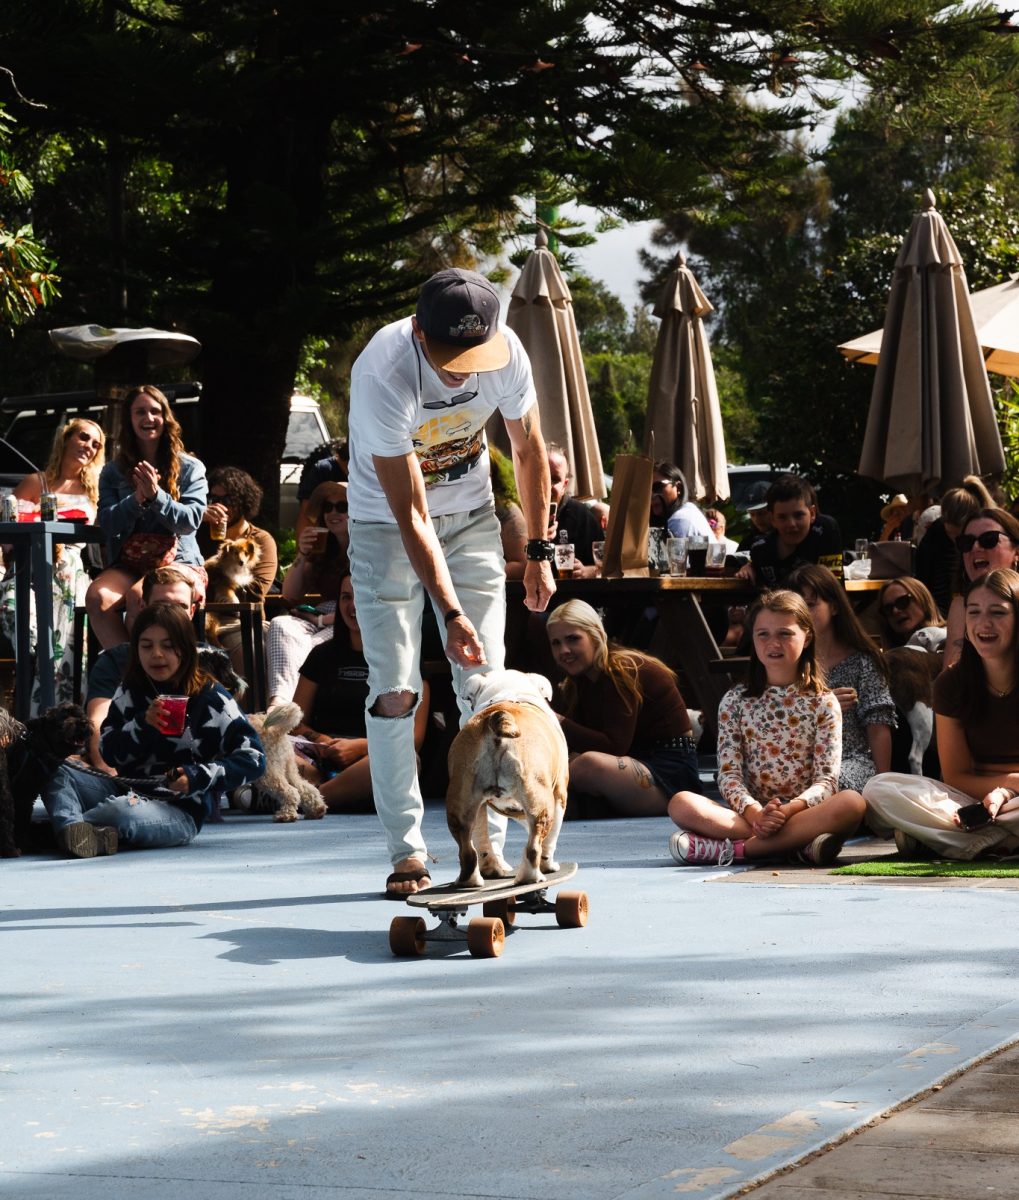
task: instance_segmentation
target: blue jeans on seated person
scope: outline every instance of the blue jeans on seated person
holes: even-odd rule
[[[187,844],[197,835],[197,827],[191,816],[171,803],[139,796],[114,776],[93,775],[64,762],[43,790],[42,799],[56,831],[78,822],[85,821],[97,826],[108,826],[116,829],[119,842],[133,848],[159,848]]]

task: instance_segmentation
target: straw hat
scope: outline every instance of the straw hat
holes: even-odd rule
[[[907,496],[901,493],[895,495],[880,511],[880,519],[887,522],[898,510],[908,508],[910,502]]]

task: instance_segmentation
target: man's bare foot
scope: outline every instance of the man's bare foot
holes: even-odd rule
[[[431,886],[431,880],[428,870],[423,861],[415,857],[408,857],[396,863],[386,882],[386,895],[397,898],[420,891]]]

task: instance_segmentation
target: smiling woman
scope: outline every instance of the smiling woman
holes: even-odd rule
[[[547,631],[553,656],[564,674],[555,703],[570,752],[570,792],[603,797],[617,816],[663,815],[672,793],[695,786],[698,780],[696,749],[690,719],[672,671],[656,658],[609,643],[598,613],[584,601],[572,600],[554,610],[548,620]]]
[[[172,563],[194,578],[198,603],[203,603],[207,579],[195,535],[206,509],[207,487],[204,464],[184,452],[180,427],[164,394],[151,384],[129,390],[120,409],[121,426],[116,458],[104,467],[99,482],[99,524],[108,535],[111,564],[89,588],[85,599],[90,622],[104,649],[126,640],[125,617],[129,626],[141,606],[141,578],[148,569]]]
[[[1019,844],[1019,576],[1011,569],[993,569],[972,585],[965,600],[963,644],[957,665],[943,671],[935,682],[934,695],[938,746],[944,782],[894,773],[878,776],[865,787],[864,797],[879,822],[893,827],[899,851],[912,855],[931,852],[951,858],[969,860],[990,852],[1012,852]],[[985,810],[980,828],[965,824],[959,810],[977,805]]]
[[[45,471],[32,473],[21,480],[14,491],[23,519],[39,519],[41,497],[44,492],[56,495],[58,516],[89,523],[95,520],[100,470],[103,466],[105,438],[102,429],[93,421],[79,417],[71,420],[57,432]],[[56,703],[73,700],[74,608],[84,603],[89,580],[78,546],[67,545],[57,548],[53,579],[53,656]],[[15,610],[13,584],[5,583],[0,601],[0,625],[15,646]],[[38,713],[38,680],[34,680],[30,705],[31,716]],[[33,654],[36,635],[35,599],[32,595],[31,632]]]
[[[1015,569],[1019,560],[1019,521],[1004,509],[984,508],[966,522],[955,542],[961,559],[955,590],[949,611],[944,666],[950,666],[959,660],[963,646],[965,626],[965,597],[975,582],[981,579],[993,570],[1003,568]]]

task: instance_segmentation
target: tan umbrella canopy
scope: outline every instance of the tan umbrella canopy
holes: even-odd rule
[[[1019,277],[970,294],[970,302],[977,334],[988,372],[1009,376],[1019,376]],[[883,331],[879,329],[840,345],[838,349],[849,361],[875,365],[879,361]]]
[[[512,293],[506,323],[519,336],[529,356],[537,392],[541,427],[546,441],[557,443],[565,452],[570,468],[572,494],[579,498],[602,498],[607,492],[570,291],[553,253],[547,249],[547,235],[539,230],[533,251],[529,256]]]
[[[659,459],[673,460],[684,472],[691,499],[728,499],[729,488],[722,420],[713,366],[703,317],[713,310],[681,254],[652,311],[661,321],[652,365],[646,423],[645,450]]]
[[[924,210],[915,218],[898,256],[892,281],[859,469],[861,474],[885,481],[906,492],[957,485],[966,474],[983,475],[1002,471],[1005,463],[987,376],[974,322],[967,285],[959,252],[928,190]]]

